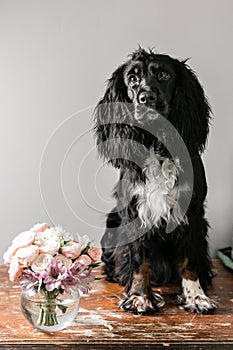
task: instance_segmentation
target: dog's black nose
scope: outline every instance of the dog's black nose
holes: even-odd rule
[[[154,92],[150,91],[143,91],[139,94],[138,99],[138,100],[140,104],[149,105],[147,106],[153,105],[156,101],[156,94]]]

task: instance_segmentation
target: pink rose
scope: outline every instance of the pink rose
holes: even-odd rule
[[[80,256],[81,252],[82,252],[82,248],[80,244],[79,243],[74,241],[69,241],[71,242],[67,242],[62,248],[61,251],[64,256],[71,259],[74,259]]]
[[[32,263],[31,268],[34,272],[40,272],[38,273],[45,271],[52,262],[53,260],[53,256],[49,254],[45,254],[41,253],[43,254],[38,255]]]
[[[17,249],[15,255],[21,265],[26,266],[30,266],[37,256],[39,252],[38,251],[38,247],[34,245],[30,245],[30,246]]]
[[[30,231],[36,232],[34,233],[43,232],[46,230],[47,226],[47,224],[45,223],[40,223],[42,224],[37,224],[33,226],[30,230]]]
[[[20,248],[26,247],[31,245],[34,241],[35,237],[35,233],[34,232],[26,231],[21,233],[13,239],[12,244],[4,254],[3,259],[4,257],[4,263],[6,264],[10,264],[12,260],[12,259],[16,253],[16,251]]]
[[[56,264],[54,263],[59,262],[64,266],[68,268],[70,268],[72,264],[72,260],[68,258],[61,254],[56,255],[54,258],[53,256],[52,264]]]
[[[12,245],[11,245],[4,254],[3,256],[4,262],[4,264],[10,264],[15,253],[17,249],[18,248],[16,248]]]
[[[34,242],[35,237],[35,233],[31,231],[26,231],[21,233],[13,239],[12,244],[12,245],[15,249],[15,250],[22,247],[26,247],[30,245]]]
[[[84,265],[88,267],[92,262],[91,258],[88,256],[88,255],[84,254],[82,255],[77,259],[75,263],[77,264],[78,263]]]
[[[20,275],[23,269],[22,265],[21,265],[16,257],[13,257],[11,261],[9,271],[8,269],[9,277],[10,281],[14,281],[17,280],[17,279]]]
[[[101,259],[101,257],[102,253],[100,249],[96,247],[90,247],[88,251],[88,255],[95,261],[100,261]]]

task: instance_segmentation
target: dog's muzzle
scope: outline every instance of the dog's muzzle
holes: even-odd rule
[[[138,99],[138,103],[141,105],[152,108],[153,106],[154,108],[157,100],[157,94],[151,90],[147,91],[143,90],[145,91],[140,91],[137,98]]]

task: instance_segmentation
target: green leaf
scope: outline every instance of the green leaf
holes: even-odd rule
[[[81,256],[83,254],[87,254],[88,250],[90,249],[91,243],[92,242],[89,242],[86,247],[85,247],[81,253]]]
[[[61,310],[63,314],[66,313],[67,307],[67,306],[59,304],[56,306]]]
[[[99,266],[101,262],[97,262],[90,264],[91,267],[94,268]]]

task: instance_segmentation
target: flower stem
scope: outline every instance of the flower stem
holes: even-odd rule
[[[58,322],[56,312],[56,298],[59,292],[55,291],[50,292],[43,290],[41,290],[41,295],[42,293],[43,300],[40,304],[40,311],[37,323],[40,326],[46,326],[50,327],[58,324]]]

